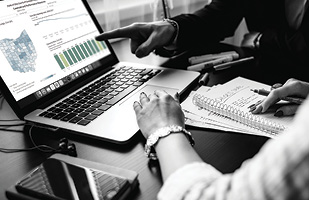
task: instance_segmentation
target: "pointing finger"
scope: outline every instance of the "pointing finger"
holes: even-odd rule
[[[110,39],[119,38],[131,38],[132,34],[133,28],[132,26],[128,26],[126,27],[120,28],[113,30],[105,32],[95,37],[96,40],[101,41]]]

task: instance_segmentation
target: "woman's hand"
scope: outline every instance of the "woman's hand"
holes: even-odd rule
[[[148,138],[150,134],[151,134],[160,128],[165,127],[171,125],[178,125],[184,127],[184,114],[181,108],[177,94],[173,97],[164,91],[158,90],[153,93],[147,96],[145,93],[141,92],[139,102],[135,101],[133,105],[136,115],[138,125],[145,138]]]
[[[309,92],[309,83],[292,78],[288,80],[287,80],[285,84],[280,87],[276,86],[272,89],[270,93],[263,102],[251,109],[252,114],[262,113],[266,112],[269,108],[271,106],[280,101],[281,98],[289,96],[296,96],[302,98],[306,98]],[[275,116],[286,116],[295,114],[297,109],[299,105],[293,104],[288,104],[290,105],[283,106],[278,109],[275,114]]]
[[[182,111],[179,101],[178,94],[173,97],[164,91],[159,90],[147,96],[145,93],[141,93],[139,102],[137,101],[133,104],[137,119],[139,127],[145,138],[147,138],[153,133],[160,128],[165,127],[171,125],[178,125],[184,127],[184,114]],[[160,161],[160,167],[164,181],[174,172],[185,165],[194,162],[203,162],[202,160],[191,145],[187,139],[184,133],[180,132],[179,133],[171,134],[166,137],[160,138],[159,142],[155,146],[155,150]]]

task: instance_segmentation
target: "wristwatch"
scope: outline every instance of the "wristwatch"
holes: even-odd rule
[[[184,133],[187,138],[192,146],[194,146],[195,143],[191,133],[184,128],[180,126],[176,125],[171,125],[169,126],[160,128],[149,136],[146,142],[145,147],[145,153],[148,158],[152,160],[156,160],[158,159],[156,155],[155,151],[153,147],[158,141],[160,138],[165,137],[171,134],[172,133],[177,133],[181,132]]]

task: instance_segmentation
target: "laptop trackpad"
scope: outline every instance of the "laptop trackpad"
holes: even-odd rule
[[[174,88],[170,88],[166,87],[151,85],[146,85],[139,90],[132,96],[122,103],[131,103],[132,106],[134,101],[139,101],[139,96],[141,92],[143,92],[147,95],[152,94],[157,90],[162,90],[166,92],[172,96],[174,97],[175,95],[178,91],[178,89]]]
[[[103,133],[103,137],[122,143],[128,141],[139,129],[136,119],[136,116],[133,107],[133,101],[139,101],[140,93],[144,91],[147,95],[152,94],[156,90],[163,90],[171,95],[175,95],[178,90],[174,88],[170,88],[166,87],[150,85],[143,86],[125,99],[117,106],[113,107],[104,114],[106,115],[101,115],[102,120],[95,120],[91,123],[89,125],[94,129],[93,132],[97,133],[101,138]],[[102,132],[102,126],[104,126],[104,132]]]

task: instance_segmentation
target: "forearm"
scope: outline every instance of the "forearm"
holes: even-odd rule
[[[201,158],[199,156],[190,144],[188,140],[184,134],[182,133],[173,133],[166,137],[160,139],[156,145],[155,144],[155,149],[158,157],[159,159],[161,170],[164,181],[165,181],[170,174],[174,172],[178,169],[189,163],[190,163],[198,161],[202,162]]]
[[[162,200],[194,199],[198,200],[200,199],[225,200],[236,199],[241,200],[250,199],[255,200],[274,199],[308,199],[308,184],[309,178],[307,173],[308,169],[309,140],[304,140],[308,135],[308,129],[307,110],[309,107],[309,102],[307,102],[307,109],[301,111],[302,118],[297,118],[294,125],[289,132],[284,133],[275,140],[270,140],[260,151],[254,158],[245,162],[238,170],[231,174],[222,174],[209,164],[197,163],[188,164],[169,176],[158,195],[158,199]]]

